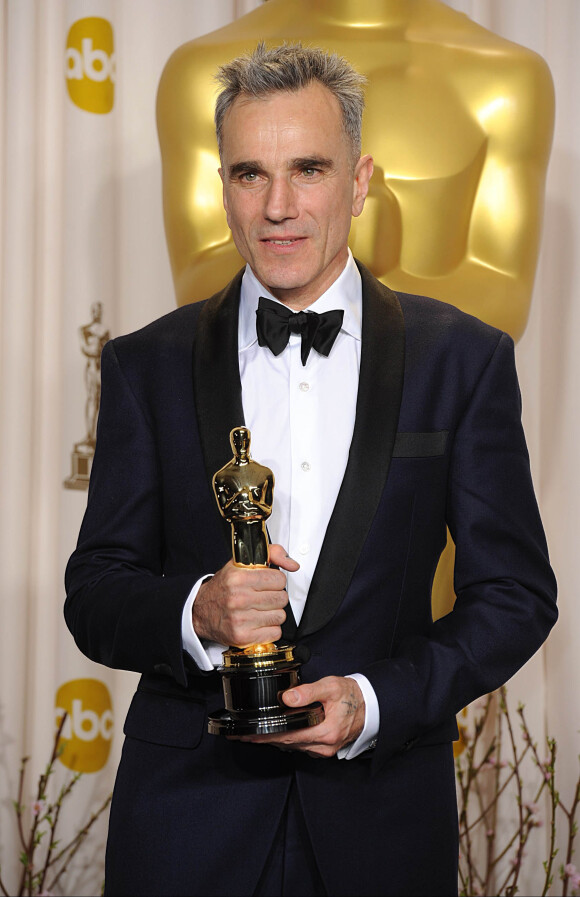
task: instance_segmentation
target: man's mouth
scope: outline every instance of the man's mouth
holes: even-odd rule
[[[267,238],[263,238],[262,242],[272,245],[279,246],[289,246],[299,242],[303,239],[302,237],[288,238]]]

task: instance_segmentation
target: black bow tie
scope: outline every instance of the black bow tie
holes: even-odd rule
[[[275,356],[279,355],[288,344],[290,333],[297,333],[301,335],[301,360],[304,367],[312,347],[321,355],[328,356],[341,328],[344,315],[344,310],[333,310],[319,314],[315,312],[293,312],[287,308],[264,297],[260,297],[257,312],[257,332],[259,345],[268,347]]]

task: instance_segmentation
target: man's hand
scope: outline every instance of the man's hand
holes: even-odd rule
[[[330,676],[313,683],[302,684],[287,691],[282,696],[285,703],[290,707],[299,707],[318,701],[324,705],[325,715],[324,721],[310,728],[270,735],[241,736],[238,740],[251,742],[272,744],[283,750],[293,750],[302,751],[315,758],[324,758],[333,756],[343,747],[355,741],[363,730],[365,719],[365,704],[359,684],[351,678]]]
[[[230,561],[209,580],[201,586],[193,605],[193,626],[197,636],[225,645],[240,647],[273,642],[281,638],[281,627],[286,618],[285,607],[289,600],[285,590],[286,576],[282,571],[270,568],[249,568],[237,567]],[[292,573],[299,569],[299,564],[288,556],[281,545],[270,545],[270,562]]]

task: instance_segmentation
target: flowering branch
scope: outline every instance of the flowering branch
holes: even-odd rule
[[[0,892],[6,897],[15,892],[18,897],[34,897],[47,894],[57,885],[96,821],[106,811],[111,799],[110,795],[87,822],[65,846],[58,849],[57,830],[64,802],[82,776],[77,772],[59,791],[55,801],[50,801],[47,794],[49,780],[54,771],[56,761],[64,748],[61,739],[63,729],[67,716],[65,712],[56,733],[49,762],[44,772],[39,777],[36,797],[30,808],[32,815],[29,832],[25,834],[24,816],[25,812],[24,797],[24,786],[28,756],[22,759],[20,768],[17,800],[13,803],[21,848],[20,859],[22,870],[17,890],[10,893],[0,874]],[[38,867],[37,852],[41,842],[48,835],[43,858]],[[50,869],[51,874],[48,886],[47,881]],[[60,869],[55,868],[61,862]]]
[[[523,746],[518,745],[513,718],[507,704],[507,692],[505,687],[475,705],[471,730],[460,724],[461,740],[456,759],[459,810],[460,844],[459,883],[462,897],[479,897],[484,894],[494,894],[512,897],[518,892],[518,884],[526,862],[526,846],[532,830],[543,824],[539,815],[538,800],[547,789],[549,800],[549,834],[548,857],[543,864],[545,879],[542,897],[548,894],[554,878],[553,867],[558,850],[556,846],[558,810],[562,810],[567,822],[567,842],[565,862],[559,868],[563,897],[580,892],[580,874],[572,862],[577,826],[576,818],[580,804],[580,776],[569,809],[562,802],[555,784],[556,742],[547,738],[548,756],[542,761],[526,720],[523,705],[517,708]],[[516,800],[517,814],[514,829],[498,843],[497,820],[507,817],[504,808],[507,800]],[[529,774],[525,776],[524,763],[528,756],[541,775],[532,800],[526,803],[524,796],[524,783],[529,786]],[[505,869],[505,863],[510,854],[509,868]],[[491,723],[494,728],[493,734],[488,733]],[[488,776],[488,771],[493,771],[492,781]],[[508,759],[502,757],[505,749]]]

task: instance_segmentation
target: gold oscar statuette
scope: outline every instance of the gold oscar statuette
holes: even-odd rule
[[[315,726],[324,719],[324,710],[320,702],[299,708],[287,708],[280,697],[283,692],[299,683],[299,663],[294,656],[294,646],[270,643],[240,647],[233,646],[223,652],[223,663],[218,669],[222,677],[225,703],[225,709],[209,716],[208,729],[211,734],[233,735],[266,734]],[[238,567],[256,568],[269,566],[269,542],[265,522],[272,512],[274,476],[270,469],[252,460],[250,453],[250,431],[245,427],[236,427],[229,434],[234,457],[213,476],[213,487],[220,513],[231,524],[233,563]]]
[[[109,331],[102,323],[103,306],[99,301],[91,304],[91,321],[79,328],[81,351],[86,360],[84,378],[86,390],[85,418],[86,432],[84,439],[74,444],[71,456],[72,473],[63,483],[66,489],[88,490],[90,476],[96,443],[96,434],[101,392],[101,355],[103,347],[110,337]]]

